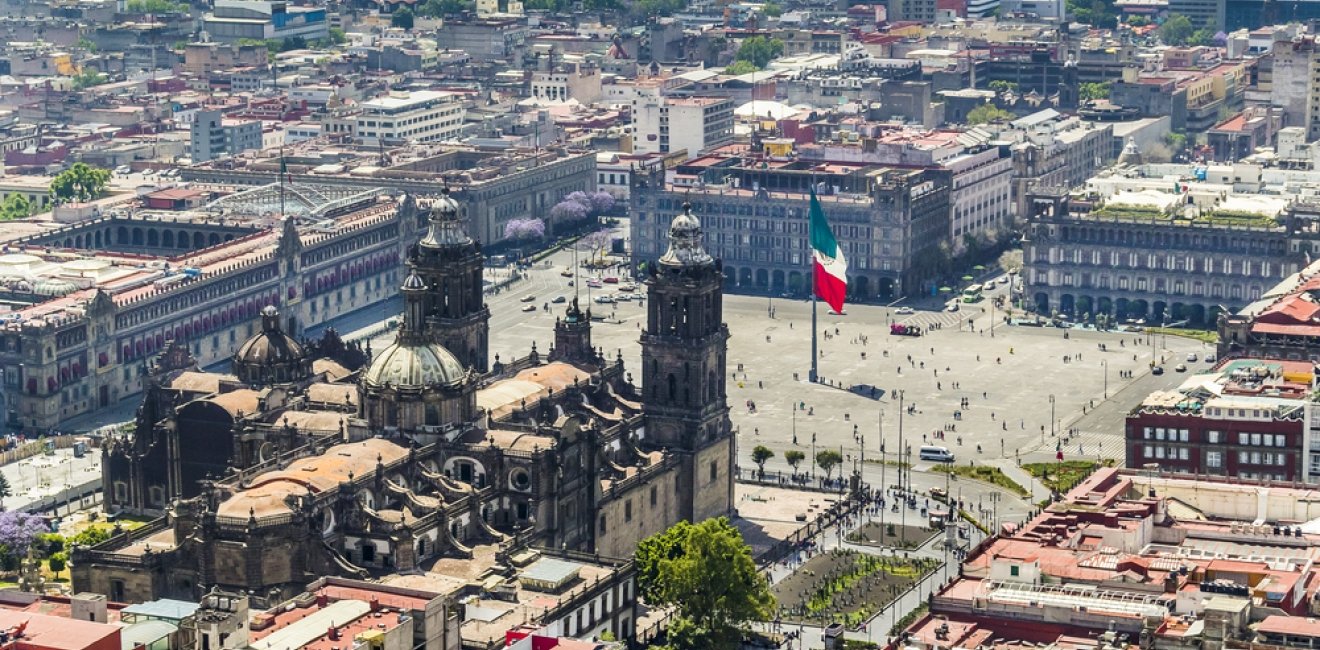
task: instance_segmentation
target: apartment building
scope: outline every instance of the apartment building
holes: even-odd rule
[[[362,112],[356,117],[356,135],[361,144],[369,146],[383,143],[432,142],[456,139],[461,133],[466,111],[457,93],[438,91],[416,91],[412,92],[392,92],[387,96],[361,102]]]

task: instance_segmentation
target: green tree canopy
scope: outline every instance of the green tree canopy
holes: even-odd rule
[[[415,21],[415,16],[412,10],[407,7],[403,7],[396,10],[391,17],[391,26],[401,28],[407,30],[413,29]]]
[[[24,195],[16,193],[11,193],[4,198],[0,205],[0,221],[6,221],[25,218],[31,214],[32,208],[30,201]],[[3,483],[3,475],[0,475],[0,498],[8,495],[3,493],[4,489],[8,487],[7,483]]]
[[[110,171],[103,169],[92,167],[84,163],[78,162],[52,179],[50,186],[50,193],[58,201],[86,201],[97,198],[105,193],[110,177]]]
[[[764,466],[767,461],[776,455],[771,449],[762,445],[758,445],[752,450],[751,457],[753,461],[761,472],[764,473]]]
[[[342,44],[348,41],[345,30],[337,27],[333,27],[328,30],[328,38],[331,43],[336,44]]]
[[[417,14],[433,18],[463,13],[471,9],[474,4],[472,0],[428,0],[424,4],[420,5]],[[545,4],[554,2],[557,0],[534,0],[525,3],[525,7],[530,10],[546,10]]]
[[[1016,92],[1019,87],[1019,83],[1003,80],[993,80],[988,85],[988,89],[999,92]]]
[[[1005,120],[1012,119],[1014,114],[988,103],[977,107],[968,112],[966,120],[969,125],[976,125]]]
[[[101,84],[106,80],[106,76],[100,72],[88,67],[84,67],[78,74],[73,77],[72,84],[75,90],[80,90]]]
[[[188,11],[188,7],[186,4],[173,2],[169,0],[129,0],[126,4],[126,10],[130,13],[163,14],[170,13],[183,13]]]
[[[772,611],[774,603],[766,578],[758,571],[750,549],[739,531],[724,516],[694,524],[680,522],[666,531],[643,540],[638,546],[635,558],[639,591],[649,604],[674,607],[679,623],[677,631],[671,626],[671,641],[674,647],[726,648],[736,646],[740,628],[749,621],[765,619]]]
[[[749,61],[759,69],[763,69],[768,63],[783,54],[784,44],[782,40],[775,38],[768,38],[760,34],[743,40],[734,58],[739,61]]]
[[[805,455],[802,451],[794,450],[789,450],[784,453],[784,460],[796,471],[801,462],[805,459]]]
[[[742,60],[738,60],[725,67],[725,73],[731,75],[741,75],[759,71],[761,69],[750,61]]]
[[[1108,99],[1111,89],[1111,85],[1108,81],[1101,83],[1081,83],[1079,91],[1081,100],[1091,100]]]
[[[816,463],[826,474],[827,479],[831,474],[833,468],[841,463],[843,459],[839,451],[827,449],[817,453],[816,458]]]
[[[1170,14],[1159,28],[1158,32],[1161,41],[1167,45],[1183,46],[1188,43],[1194,31],[1191,21],[1186,16],[1179,14]]]
[[[779,18],[782,14],[782,7],[778,4],[774,2],[766,2],[762,8],[762,12],[766,17],[773,18]]]

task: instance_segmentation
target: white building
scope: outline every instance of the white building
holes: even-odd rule
[[[727,98],[711,97],[641,99],[633,104],[634,151],[640,153],[668,153],[686,149],[690,157],[706,149],[730,143],[733,139],[733,101]]]
[[[999,147],[992,146],[976,153],[963,153],[944,161],[941,166],[953,172],[950,200],[950,232],[955,248],[961,250],[967,236],[988,237],[1003,233],[1010,224],[1012,204],[1011,196],[1013,164],[1011,157]]]
[[[664,156],[658,153],[648,154],[631,154],[616,152],[598,152],[596,156],[597,160],[597,190],[608,193],[621,203],[628,203],[631,195],[630,189],[633,175],[639,173],[647,173],[653,170],[663,168]]]
[[[393,92],[386,96],[362,102],[361,107],[362,111],[356,118],[356,134],[360,143],[368,146],[378,144],[383,140],[390,142],[430,142],[456,139],[460,134],[465,117],[465,109],[457,93],[434,91],[416,91],[412,92]]]
[[[585,105],[596,103],[602,99],[602,86],[600,69],[594,66],[582,65],[572,65],[556,71],[538,71],[533,73],[531,83],[531,93],[533,98],[553,102],[565,102],[572,98]]]

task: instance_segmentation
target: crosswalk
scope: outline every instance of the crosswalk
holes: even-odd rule
[[[957,329],[961,324],[964,317],[963,312],[931,311],[923,311],[906,317],[900,318],[898,322],[905,325],[913,325],[921,327],[923,331],[929,329],[932,324],[938,323],[945,329]]]

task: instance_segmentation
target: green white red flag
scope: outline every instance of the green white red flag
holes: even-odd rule
[[[835,312],[842,313],[847,289],[847,263],[842,251],[826,219],[813,187],[810,197],[810,240],[814,257],[813,278],[815,295],[826,302]]]

